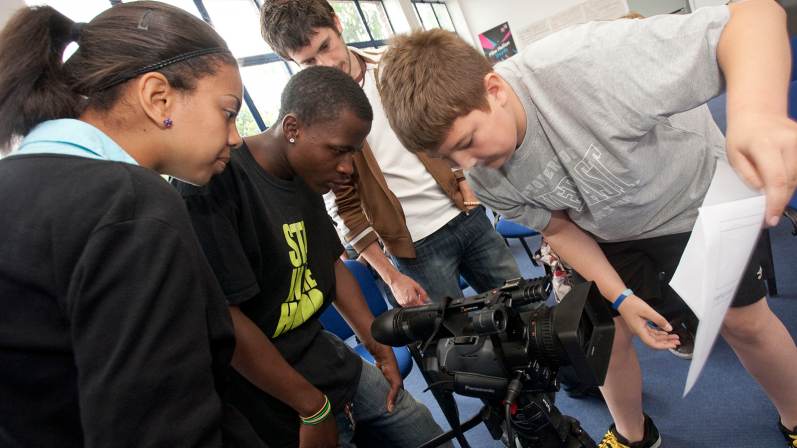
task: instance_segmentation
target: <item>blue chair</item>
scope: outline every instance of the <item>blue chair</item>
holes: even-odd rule
[[[533,254],[526,242],[524,238],[535,236],[540,234],[539,232],[504,219],[505,218],[499,216],[496,222],[495,227],[496,231],[502,236],[507,244],[508,246],[508,238],[515,238],[519,239],[534,266],[539,266],[533,256]]]
[[[797,36],[789,38],[792,58],[791,57],[792,66],[790,82],[797,80]]]
[[[385,297],[378,287],[371,273],[366,266],[356,260],[345,260],[344,262],[356,279],[362,291],[368,305],[373,315],[378,316],[388,310],[388,306]],[[330,306],[319,318],[326,330],[346,341],[354,336],[354,332],[349,326],[334,306]],[[402,377],[405,378],[411,372],[413,363],[409,350],[405,347],[393,347],[394,351]],[[374,359],[360,342],[353,349],[370,363],[374,365]]]
[[[787,109],[789,118],[797,121],[797,81],[795,81],[790,83],[788,93],[788,109]],[[791,199],[783,214],[792,222],[794,229],[791,233],[797,237],[797,193]],[[790,39],[792,46],[792,81],[797,77],[795,65],[797,62],[795,60],[797,48],[797,36]]]
[[[789,203],[784,211],[784,215],[790,220],[794,228],[791,232],[793,236],[797,236],[797,194],[794,194]]]

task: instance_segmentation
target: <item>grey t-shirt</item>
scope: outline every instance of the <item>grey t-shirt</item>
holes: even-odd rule
[[[686,16],[665,15],[642,20],[624,20],[591,23],[566,29],[538,42],[495,68],[497,73],[506,80],[518,96],[526,112],[527,128],[524,140],[511,159],[497,170],[477,166],[465,173],[479,200],[506,218],[539,231],[547,226],[553,210],[566,210],[573,221],[601,241],[633,240],[690,231],[719,159],[725,159],[724,138],[704,103],[724,91],[724,78],[717,63],[716,52],[719,37],[730,15],[727,6],[702,8]]]

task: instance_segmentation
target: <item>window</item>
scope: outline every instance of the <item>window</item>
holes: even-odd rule
[[[296,68],[295,64],[283,62],[263,40],[260,31],[259,0],[158,0],[187,11],[199,18],[208,21],[226,41],[230,49],[241,65],[241,74],[245,88],[243,105],[237,120],[237,126],[242,136],[252,135],[272,125],[278,117],[281,92]],[[343,38],[347,44],[360,48],[384,46],[393,35],[392,26],[381,0],[340,0],[330,2],[344,27]],[[113,4],[128,2],[132,0],[26,0],[28,5],[49,4],[74,21],[87,22]],[[78,48],[73,42],[65,52],[65,60]]]
[[[360,6],[367,25],[370,30],[374,40],[379,41],[390,39],[393,35],[392,28],[384,7],[381,1],[359,1]]]
[[[440,28],[452,32],[456,32],[446,5],[443,1],[421,0],[413,0],[413,4],[415,8],[418,18],[425,30]]]
[[[291,75],[285,64],[281,62],[264,64],[241,68],[241,73],[244,84],[265,126],[269,127],[276,121],[279,110],[280,100],[281,94]]]
[[[261,36],[260,29],[260,17],[258,7],[250,0],[204,0],[203,4],[215,29],[223,36],[233,54],[237,58],[273,53]]]
[[[377,47],[384,44],[393,34],[390,23],[381,1],[351,1],[330,1],[343,27],[342,35],[346,43],[358,46],[368,46]]]
[[[441,28],[451,32],[456,32],[452,21],[446,5],[443,3],[432,3],[436,18],[437,18]]]
[[[247,105],[243,103],[236,120],[236,126],[241,137],[245,137],[258,134],[260,131],[259,127]]]

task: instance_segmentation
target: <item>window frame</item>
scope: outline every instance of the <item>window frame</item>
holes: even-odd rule
[[[272,52],[272,53],[237,58],[241,67],[249,67],[279,62],[284,64],[290,76],[295,74],[288,63]],[[358,48],[378,48],[388,44],[388,39],[374,40],[373,34],[360,5],[360,0],[346,0],[353,1],[357,9],[360,18],[369,36],[369,40],[358,42],[346,43],[347,46]],[[262,117],[244,84],[244,100],[256,123],[261,132],[268,128],[265,124]],[[212,20],[202,0],[192,0],[204,21],[213,26]],[[380,3],[388,20],[388,24],[392,33],[396,32],[382,0],[366,0]],[[250,0],[259,10],[262,6],[260,0]],[[111,6],[125,2],[122,0],[109,0]],[[445,3],[436,1],[435,3]]]
[[[411,2],[418,18],[421,23],[421,26],[425,28],[421,19],[420,13],[417,8],[417,4],[442,4],[445,8],[447,15],[448,13],[449,20],[454,28],[454,33],[456,33],[456,26],[453,21],[451,17],[450,12],[444,0],[411,0]],[[436,13],[434,15],[438,25],[438,28],[447,31],[442,25]]]

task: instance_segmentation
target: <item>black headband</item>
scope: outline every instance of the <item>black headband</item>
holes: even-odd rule
[[[206,49],[199,50],[179,55],[151,65],[129,72],[122,73],[111,81],[97,88],[97,91],[102,91],[135,78],[145,73],[156,71],[170,65],[184,61],[192,58],[215,53],[230,52],[227,48],[219,47],[215,47]]]
[[[83,22],[77,22],[73,24],[71,35],[72,41],[77,42],[78,42],[79,39],[81,34],[82,28],[87,24]]]

